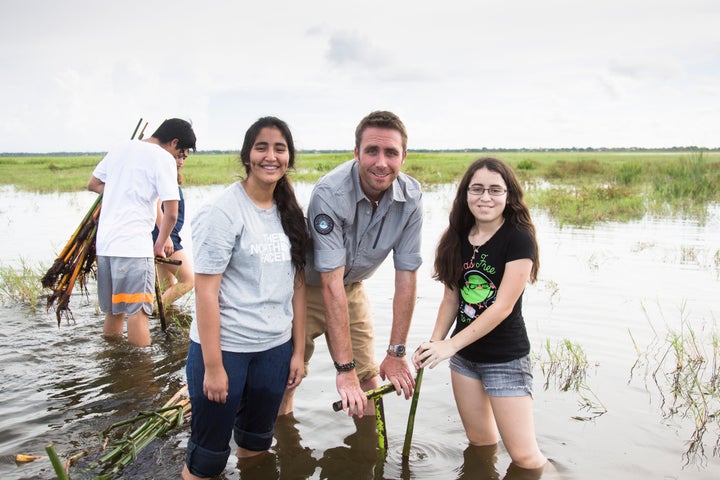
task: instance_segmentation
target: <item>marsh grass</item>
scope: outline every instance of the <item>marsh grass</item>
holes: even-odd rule
[[[680,324],[678,329],[669,329],[665,337],[661,339],[653,327],[655,337],[644,351],[630,334],[638,356],[630,372],[631,381],[635,371],[644,367],[646,390],[653,384],[660,398],[659,408],[665,418],[679,417],[692,420],[694,428],[686,442],[687,448],[683,455],[685,465],[694,464],[704,465],[707,455],[706,449],[712,444],[712,456],[720,456],[720,335],[716,324],[693,326],[683,302],[680,309]]]
[[[566,224],[584,226],[591,225],[598,222],[617,221],[624,222],[642,219],[646,213],[645,200],[626,186],[581,184],[576,186],[566,187],[554,187],[537,191],[532,197],[535,205],[546,211],[562,225]]]
[[[526,187],[526,200],[531,207],[545,210],[561,224],[584,226],[607,221],[635,221],[647,215],[677,214],[705,221],[708,203],[720,201],[720,152],[574,151],[473,151],[410,151],[402,170],[415,177],[426,187],[457,182],[471,161],[484,156],[494,156],[506,160],[515,170],[520,180]],[[18,189],[38,192],[75,191],[84,190],[95,166],[102,157],[101,153],[91,155],[0,157],[0,184],[14,185]],[[217,185],[229,184],[244,175],[237,152],[191,154],[183,169],[186,186]],[[352,150],[328,152],[299,151],[296,160],[295,170],[290,172],[291,180],[312,183],[341,163],[353,158]]]
[[[20,259],[20,269],[9,266],[4,266],[0,267],[0,300],[4,304],[10,303],[19,304],[23,304],[29,307],[32,313],[36,312],[42,298],[44,298],[44,291],[40,280],[45,269],[40,266],[36,268],[29,265],[24,259]]]
[[[578,393],[580,397],[579,404],[582,410],[588,411],[588,415],[578,415],[571,417],[576,420],[587,421],[596,418],[606,413],[607,409],[587,384],[587,372],[589,365],[586,355],[581,345],[566,339],[559,341],[553,346],[548,338],[544,344],[544,348],[538,359],[541,370],[545,378],[544,389],[547,390],[553,384],[561,391],[566,392],[570,391]]]
[[[101,159],[101,155],[49,156],[27,157],[12,157],[0,156],[0,184],[15,185],[18,189],[45,193],[59,191],[75,191],[85,189],[93,169]]]

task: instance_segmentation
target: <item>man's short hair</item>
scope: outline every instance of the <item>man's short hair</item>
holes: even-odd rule
[[[403,152],[407,150],[407,132],[405,126],[398,116],[391,112],[387,111],[373,111],[361,120],[356,129],[355,136],[355,147],[359,149],[361,144],[363,132],[369,127],[397,130],[401,134]]]
[[[159,140],[161,144],[165,144],[177,138],[178,140],[178,148],[184,151],[190,149],[196,151],[196,136],[190,123],[184,120],[177,118],[171,118],[164,121],[151,136]]]

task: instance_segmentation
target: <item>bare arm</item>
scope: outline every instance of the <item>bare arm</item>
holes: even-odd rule
[[[353,361],[353,356],[349,328],[349,317],[347,299],[343,283],[344,266],[332,271],[320,273],[321,286],[324,303],[327,326],[328,344],[332,358],[337,364],[346,364]],[[367,399],[362,390],[355,369],[347,372],[338,372],[336,378],[336,385],[342,401],[343,409],[347,409],[350,416],[354,413],[361,417],[367,405]]]
[[[417,271],[411,271],[395,270],[395,291],[393,299],[393,319],[390,337],[390,344],[405,344],[406,342],[416,301]],[[408,362],[405,357],[395,357],[387,354],[380,367],[380,374],[383,379],[388,378],[394,385],[398,393],[403,392],[406,398],[411,397],[414,386],[414,379]]]
[[[307,311],[306,290],[304,275],[304,271],[298,271],[295,276],[293,297],[292,301],[293,311],[292,332],[293,350],[290,367],[290,371],[287,384],[287,388],[294,388],[298,386],[304,377],[305,371],[304,359],[305,345],[305,331]]]
[[[196,318],[202,349],[205,372],[203,384],[203,392],[211,402],[225,403],[228,392],[228,378],[222,362],[222,353],[220,343],[220,312],[218,299],[222,277],[222,274],[211,275],[201,274],[195,274]]]
[[[177,220],[178,214],[178,200],[170,200],[164,202],[164,212],[159,229],[159,234],[154,246],[154,255],[162,257],[166,256],[165,248],[165,244]],[[170,255],[173,253],[171,250]]]
[[[503,277],[500,284],[495,302],[491,305],[467,327],[450,339],[425,343],[421,345],[421,351],[417,357],[423,367],[428,365],[432,368],[442,361],[450,357],[463,348],[481,338],[491,331],[511,313],[515,304],[522,293],[529,278],[533,260],[527,259],[521,259],[507,263]]]
[[[429,347],[429,343],[444,340],[451,328],[457,315],[459,298],[459,292],[445,285],[443,296],[439,306],[435,324],[430,340],[419,346],[413,354],[413,363],[416,368],[424,366],[419,358],[420,354]]]
[[[163,202],[159,199],[156,206],[156,226],[159,232],[162,225],[162,221],[164,217],[163,208]],[[169,235],[163,247],[163,251],[166,257],[170,257],[174,252],[174,245]],[[172,233],[172,227],[171,230]]]
[[[95,192],[99,194],[103,193],[105,185],[105,183],[100,180],[96,177],[95,176],[91,176],[88,182],[87,186],[87,190]]]

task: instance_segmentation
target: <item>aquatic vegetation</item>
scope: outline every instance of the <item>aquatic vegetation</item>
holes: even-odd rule
[[[33,268],[24,259],[20,259],[20,266],[19,270],[10,266],[4,266],[0,267],[0,300],[3,304],[10,303],[19,303],[28,306],[34,314],[43,295],[43,290],[40,283],[41,273],[42,267]]]
[[[563,225],[591,225],[597,222],[638,220],[647,214],[684,214],[704,221],[708,203],[720,201],[720,170],[717,152],[700,151],[690,152],[663,151],[659,152],[635,151],[504,151],[497,152],[476,150],[472,151],[410,151],[402,170],[417,178],[425,188],[435,185],[456,183],[472,160],[484,156],[497,156],[509,162],[524,185],[547,185],[526,191],[529,205],[546,210]],[[102,159],[102,154],[78,154],[62,156],[0,156],[0,183],[13,185],[18,189],[42,192],[71,191],[85,190],[88,179],[94,167]],[[202,152],[191,155],[184,168],[186,186],[215,185],[229,184],[243,174],[237,152]],[[322,175],[341,163],[353,158],[353,151],[299,151],[296,169],[288,173],[293,181],[313,183]]]
[[[555,186],[545,189],[534,191],[529,194],[530,203],[546,211],[562,225],[566,224],[584,226],[606,221],[628,221],[642,219],[646,212],[645,200],[626,186],[582,184],[573,186]]]
[[[133,418],[112,424],[101,433],[103,440],[101,451],[110,450],[93,465],[89,467],[90,471],[100,470],[100,474],[92,477],[96,480],[108,480],[112,478],[128,465],[137,459],[138,454],[154,440],[183,425],[191,413],[191,406],[187,393],[187,386],[183,386],[159,410],[147,412],[140,412]],[[69,479],[69,468],[75,460],[89,453],[85,452],[73,455],[63,466],[53,448],[47,451],[51,459],[54,470],[59,480]],[[111,439],[111,432],[116,429],[121,432],[115,440]],[[131,426],[142,421],[140,426],[131,431],[127,427]]]
[[[541,353],[539,360],[540,367],[545,377],[544,389],[548,389],[551,383],[555,384],[559,390],[565,392],[570,391],[577,392],[582,400],[578,403],[582,409],[588,411],[589,415],[573,417],[574,419],[584,421],[591,420],[600,416],[607,412],[606,408],[586,383],[587,371],[589,364],[585,353],[581,345],[567,339],[559,340],[553,348],[548,338],[545,343],[543,352],[547,355],[547,359],[543,358]]]
[[[683,455],[685,464],[703,464],[707,456],[706,446],[712,443],[712,456],[720,456],[720,332],[714,322],[710,325],[703,323],[694,326],[683,302],[680,308],[679,328],[669,328],[664,338],[660,338],[654,329],[656,335],[646,350],[641,350],[633,339],[638,358],[631,369],[631,379],[635,370],[641,366],[645,367],[646,388],[648,388],[648,375],[659,394],[660,402],[659,408],[665,418],[677,417],[693,419],[694,428],[687,442],[687,448]],[[708,433],[711,438],[706,440]]]

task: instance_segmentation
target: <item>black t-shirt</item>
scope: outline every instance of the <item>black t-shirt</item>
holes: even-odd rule
[[[526,231],[517,229],[506,222],[484,245],[474,248],[465,237],[462,246],[463,276],[458,285],[460,302],[453,336],[465,328],[495,302],[498,288],[503,277],[506,263],[520,259],[528,258],[534,260],[534,245],[530,234]],[[530,345],[522,313],[522,293],[513,307],[511,314],[486,335],[473,343],[460,350],[458,354],[469,361],[495,363],[507,362],[527,355],[530,351]]]

